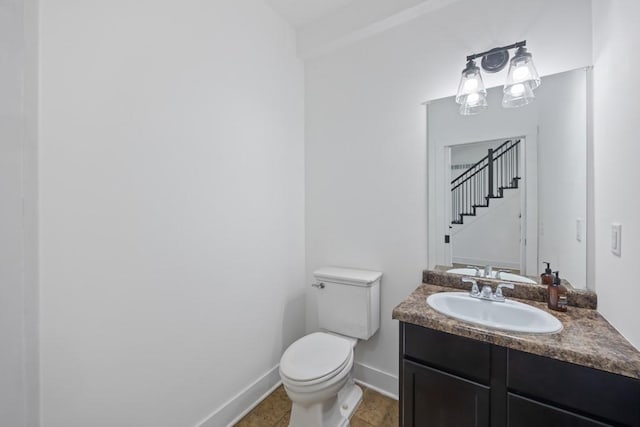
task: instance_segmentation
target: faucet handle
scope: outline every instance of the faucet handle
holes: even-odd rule
[[[481,298],[489,300],[491,300],[493,296],[492,289],[490,285],[484,285],[481,291]]]
[[[480,276],[480,268],[476,266],[468,265],[467,264],[466,268],[473,269],[475,270],[475,277]]]
[[[503,301],[506,299],[505,298],[502,291],[503,288],[513,289],[515,288],[514,284],[510,283],[499,283],[497,287],[495,293],[494,299],[497,301]]]
[[[461,280],[466,283],[471,283],[472,287],[470,293],[471,296],[478,296],[480,293],[477,282],[476,280],[469,277],[463,277]]]

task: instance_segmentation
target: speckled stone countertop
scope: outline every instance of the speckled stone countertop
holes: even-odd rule
[[[469,290],[469,285],[461,281],[462,275],[448,273],[441,267],[436,267],[436,270],[427,270],[423,271],[423,283],[426,283],[465,290]],[[516,285],[514,290],[504,289],[503,291],[506,297],[510,297],[542,302],[546,302],[547,292],[547,286],[539,284],[531,284],[511,281]],[[596,293],[588,290],[575,289],[567,282],[563,280],[563,284],[567,290],[567,295],[568,305],[576,307],[597,309],[597,297]],[[476,280],[479,286],[490,285],[495,288],[496,284],[504,281],[502,280],[473,277]]]
[[[519,301],[549,312],[558,318],[563,324],[563,330],[559,333],[549,335],[539,334],[514,333],[485,328],[481,326],[457,320],[433,310],[426,302],[427,297],[433,293],[457,291],[453,288],[429,284],[421,284],[418,288],[393,310],[393,319],[460,336],[580,365],[634,378],[640,379],[640,353],[609,324],[596,310],[584,308],[572,307],[565,313],[547,310],[546,303],[536,301],[517,299]]]

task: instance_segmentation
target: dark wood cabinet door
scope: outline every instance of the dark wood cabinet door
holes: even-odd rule
[[[490,395],[489,388],[471,381],[408,361],[403,360],[403,398],[401,416],[401,424],[405,427],[488,427],[490,420]]]
[[[550,427],[600,427],[611,426],[611,424],[607,424],[567,411],[516,395],[509,393],[508,400],[508,427],[537,427],[541,426]]]
[[[575,413],[589,414],[594,418],[608,420],[616,425],[640,427],[640,380],[622,376],[550,358],[509,349],[507,367],[508,371],[507,380],[508,389],[515,394],[564,408]]]

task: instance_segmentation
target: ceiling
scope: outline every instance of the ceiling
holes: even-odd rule
[[[300,27],[327,16],[337,11],[354,2],[354,0],[265,0],[268,4],[296,28]]]
[[[385,31],[421,16],[462,0],[264,0],[267,4],[283,17],[288,23],[295,27],[297,40],[297,53],[300,58],[305,59],[319,56]]]

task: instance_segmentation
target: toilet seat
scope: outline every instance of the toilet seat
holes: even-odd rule
[[[303,337],[291,345],[282,356],[280,364],[280,372],[284,382],[292,386],[303,387],[326,382],[345,371],[348,366],[349,370],[353,362],[353,345],[347,340],[327,333],[317,332]]]
[[[291,381],[282,375],[282,383],[290,396],[294,401],[293,392],[297,396],[296,400],[300,401],[305,400],[310,398],[314,401],[319,396],[330,395],[334,395],[338,390],[350,376],[351,371],[353,364],[353,355],[348,360],[348,361],[342,369],[322,379],[322,381],[316,381],[308,383]]]

